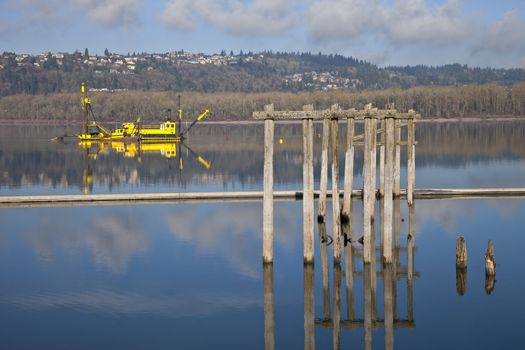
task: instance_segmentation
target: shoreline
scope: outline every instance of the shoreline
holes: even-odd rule
[[[489,116],[485,117],[481,116],[475,117],[465,117],[443,118],[422,118],[417,120],[417,123],[447,123],[451,122],[456,123],[464,122],[468,123],[477,122],[506,122],[525,121],[525,116]],[[0,125],[13,125],[58,126],[73,126],[82,125],[82,122],[74,121],[42,120],[38,120],[24,119],[20,120],[12,119],[0,119]],[[231,124],[254,125],[263,124],[263,121],[255,120],[220,120],[216,121],[202,121],[198,123],[201,125],[226,125]],[[279,124],[300,124],[302,121],[275,121]],[[102,124],[115,125],[119,125],[123,122],[113,121],[103,121]],[[322,121],[314,121],[318,123]],[[156,123],[156,121],[152,121],[152,123]]]

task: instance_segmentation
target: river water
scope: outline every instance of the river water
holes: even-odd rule
[[[520,348],[523,321],[525,278],[522,272],[525,217],[525,199],[446,199],[417,201],[411,215],[405,201],[400,200],[395,272],[384,271],[378,262],[372,294],[361,262],[362,245],[353,242],[354,267],[343,264],[341,272],[331,264],[332,247],[328,246],[329,290],[323,290],[320,251],[317,239],[314,271],[303,270],[302,245],[302,202],[275,202],[275,246],[273,270],[262,269],[262,203],[167,204],[87,207],[0,208],[0,342],[5,349],[94,349],[193,348],[263,349],[273,343],[277,349],[300,349],[313,340],[316,349],[342,348],[451,349]],[[75,131],[76,127],[36,126],[4,126],[0,132],[0,195],[262,190],[263,125],[230,125],[208,124],[195,127],[185,145],[167,145],[138,149],[119,144],[86,147],[50,142],[51,137]],[[416,168],[416,188],[525,187],[525,122],[485,123],[423,123],[417,125]],[[302,185],[302,132],[299,124],[276,124],[275,189],[300,189]],[[469,264],[463,287],[457,283],[455,265],[455,239],[462,234],[467,240]],[[497,264],[495,286],[486,288],[483,257],[489,239],[493,240]],[[362,236],[362,202],[356,199],[353,214],[354,236]],[[385,293],[394,300],[393,334],[385,326]],[[320,125],[315,126],[315,180],[318,188],[320,160]],[[354,189],[362,186],[361,170],[362,154],[357,150]],[[370,329],[363,322],[367,312],[372,312]],[[402,185],[406,174],[405,157],[402,153]],[[370,311],[364,301],[372,295],[374,307]],[[407,246],[409,230],[413,230],[413,247]],[[308,313],[311,293],[313,293],[313,316]],[[341,330],[333,320],[340,310]],[[329,235],[333,227],[329,216],[326,229]],[[380,223],[377,219],[376,234],[379,241]],[[351,279],[354,288],[346,288]]]

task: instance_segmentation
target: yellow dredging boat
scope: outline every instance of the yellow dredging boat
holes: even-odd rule
[[[182,110],[180,106],[180,99],[179,97],[178,124],[168,116],[166,121],[156,125],[146,125],[141,122],[140,116],[136,122],[128,122],[124,123],[118,128],[111,130],[96,121],[91,105],[91,100],[87,95],[84,82],[82,85],[81,92],[82,94],[81,101],[84,114],[83,127],[82,133],[75,135],[80,141],[114,141],[133,142],[137,141],[144,142],[175,142],[183,140],[185,136],[194,125],[205,117],[209,113],[209,109],[205,109],[190,125],[184,132],[181,128],[182,116]]]

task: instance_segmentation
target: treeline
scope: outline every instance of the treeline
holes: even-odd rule
[[[185,118],[194,117],[208,107],[212,112],[210,120],[250,120],[253,111],[262,110],[265,104],[274,103],[276,110],[299,110],[303,105],[313,103],[316,109],[326,109],[337,102],[342,108],[361,108],[368,103],[381,108],[392,101],[398,110],[403,111],[413,109],[422,114],[423,118],[449,118],[479,116],[525,116],[525,83],[519,83],[509,86],[503,86],[494,84],[453,87],[419,87],[407,89],[393,89],[352,92],[347,91],[287,93],[274,92],[268,93],[211,93],[189,92],[181,94]],[[100,121],[115,121],[132,120],[139,116],[145,120],[156,121],[165,119],[170,108],[174,116],[178,106],[176,92],[167,92],[124,91],[111,93],[96,92],[91,94],[94,112]],[[45,95],[20,95],[0,97],[0,120],[48,120],[72,122],[81,120],[80,94],[66,93]]]
[[[119,55],[107,53],[103,56],[91,56],[87,50],[83,55],[79,52],[54,54],[49,53],[35,56],[5,52],[0,55],[0,96],[20,94],[41,94],[75,92],[83,81],[89,82],[92,88],[114,90],[171,91],[226,92],[300,92],[339,89],[354,90],[401,88],[430,85],[453,85],[497,83],[507,85],[525,81],[525,69],[472,68],[465,65],[455,64],[435,67],[423,66],[389,67],[381,68],[371,63],[351,57],[304,52],[276,52],[266,51],[246,54],[242,53],[228,55],[224,52],[220,55],[191,54],[180,56],[176,53]],[[312,80],[312,73],[319,75],[319,79]]]

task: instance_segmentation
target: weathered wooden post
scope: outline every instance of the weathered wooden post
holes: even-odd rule
[[[375,199],[375,195],[372,182],[373,178],[372,172],[375,171],[375,167],[372,166],[373,154],[376,150],[373,140],[375,137],[373,125],[377,121],[372,118],[369,112],[365,117],[364,122],[365,126],[364,133],[364,152],[363,175],[363,223],[364,229],[363,246],[363,259],[364,263],[371,263],[371,242],[370,244],[373,222],[373,213]],[[370,105],[367,110],[370,110]]]
[[[304,232],[303,237],[303,255],[305,264],[314,264],[314,185],[313,162],[313,121],[312,116],[308,118],[303,118],[303,189],[303,228]],[[313,105],[303,105],[303,111],[313,111]]]
[[[344,186],[343,206],[342,213],[342,217],[345,223],[350,221],[352,199],[351,197],[352,193],[353,181],[354,159],[354,144],[353,142],[355,130],[355,117],[347,118],[347,140],[345,156]]]
[[[465,269],[467,268],[467,254],[466,241],[463,236],[461,236],[457,238],[456,243],[456,268]]]
[[[394,141],[394,119],[389,117],[385,122],[386,126],[385,141],[385,154],[384,177],[383,218],[384,233],[383,250],[383,264],[392,264],[392,224],[393,206],[394,158],[395,154]]]
[[[486,275],[495,275],[496,261],[495,262],[494,250],[492,240],[489,240],[488,243],[487,249],[485,255],[485,271]]]
[[[340,264],[341,258],[341,225],[340,220],[341,212],[338,187],[339,181],[338,147],[338,120],[337,116],[332,116],[331,123],[331,137],[332,145],[331,143],[332,155],[332,203],[333,225],[333,248],[334,264]],[[331,108],[332,111],[339,111],[340,109],[338,105],[333,105]]]
[[[315,350],[315,336],[314,295],[314,264],[305,264],[304,267],[304,350]]]
[[[326,225],[327,224],[323,221],[318,222],[319,237],[321,260],[322,279],[323,297],[324,319],[326,320],[330,319],[330,305],[329,282],[329,275],[327,243]]]
[[[265,350],[271,350],[275,349],[275,334],[274,301],[274,294],[273,271],[273,264],[263,264],[263,273],[264,295],[264,330]]]
[[[321,162],[320,185],[320,192],[318,202],[318,221],[321,221],[325,219],[326,211],[326,207],[328,176],[328,154],[330,131],[330,120],[326,116],[323,120],[322,143]]]
[[[395,127],[395,141],[394,139],[395,147],[394,170],[394,198],[398,198],[400,195],[400,164],[401,144],[400,146],[401,138],[401,131],[400,120],[396,118],[394,123]]]
[[[381,143],[380,146],[380,160],[379,164],[380,168],[379,171],[380,175],[380,179],[379,194],[381,199],[384,195],[385,177],[385,145],[386,141],[385,138],[386,126],[385,119],[381,120],[380,134],[379,138]]]
[[[490,295],[494,289],[495,285],[495,276],[496,262],[494,254],[494,250],[492,240],[489,239],[487,249],[485,255],[485,291],[487,295]]]
[[[383,272],[384,274],[384,319],[385,341],[385,349],[393,350],[394,336],[394,308],[393,285],[394,278],[393,275],[393,268],[392,264],[387,264],[384,268]]]
[[[456,290],[459,295],[464,295],[466,290],[467,282],[467,254],[466,241],[463,236],[459,236],[456,241]]]
[[[413,195],[415,184],[415,118],[415,114],[413,110],[410,110],[409,113],[411,116],[408,120],[408,128],[407,157],[407,200],[410,207],[413,203]]]
[[[273,263],[273,165],[274,133],[274,122],[273,117],[269,117],[269,113],[264,122],[264,168],[263,191],[263,263]],[[267,112],[272,112],[274,108],[273,104],[263,106],[266,113]]]
[[[333,349],[336,350],[340,349],[340,345],[341,311],[341,268],[339,264],[335,264],[334,267],[334,293],[333,298],[334,302],[333,317]]]

